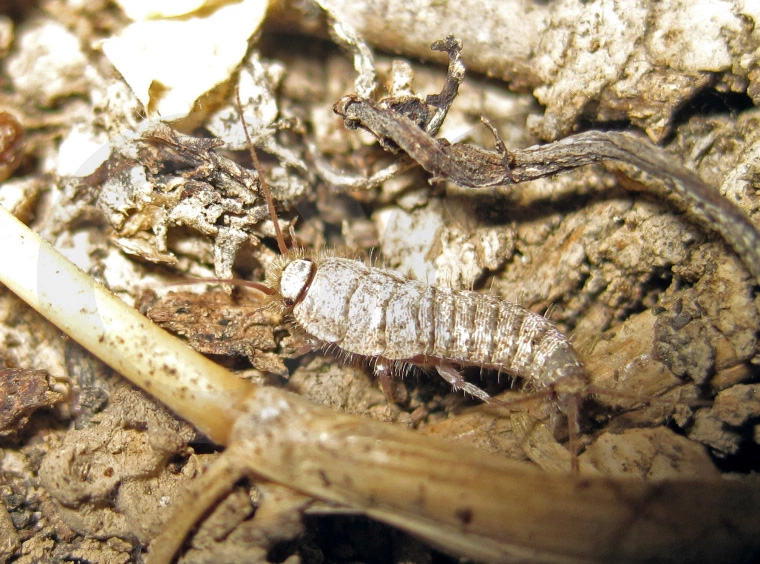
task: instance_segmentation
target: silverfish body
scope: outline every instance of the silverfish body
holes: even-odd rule
[[[537,389],[549,388],[557,383],[581,385],[586,382],[585,370],[570,342],[549,320],[512,302],[476,292],[436,287],[410,280],[391,270],[368,266],[360,261],[333,257],[306,258],[300,252],[290,252],[272,265],[267,274],[267,285],[272,288],[294,323],[317,347],[338,349],[350,357],[361,357],[373,363],[379,376],[402,375],[412,366],[433,367],[451,384],[485,401],[494,401],[487,393],[464,381],[453,365],[476,366],[521,377]]]

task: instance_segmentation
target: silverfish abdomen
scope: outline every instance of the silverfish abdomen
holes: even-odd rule
[[[583,374],[583,367],[569,340],[547,319],[509,301],[473,292],[440,288],[405,279],[394,271],[370,267],[359,261],[342,258],[326,258],[314,261],[309,284],[292,309],[295,322],[310,336],[338,347],[348,353],[369,357],[378,357],[425,366],[435,365],[437,361],[450,361],[456,364],[478,366],[521,376],[541,389],[566,376]]]

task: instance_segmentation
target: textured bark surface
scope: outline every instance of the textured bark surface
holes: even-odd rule
[[[143,123],[144,108],[96,45],[128,25],[124,14],[112,4],[52,1],[0,20],[1,103],[24,128],[24,143],[3,143],[0,201],[132,305],[243,377],[289,388],[332,408],[388,421],[561,472],[570,467],[563,407],[543,398],[516,404],[514,411],[498,410],[454,393],[439,376],[416,371],[398,385],[389,404],[367,366],[351,365],[322,352],[305,354],[301,337],[263,307],[258,293],[178,292],[164,284],[193,276],[247,277],[258,281],[277,254],[273,231],[237,127],[233,88],[239,84],[247,117],[284,226],[307,250],[340,249],[339,254],[379,263],[417,280],[500,296],[548,317],[570,336],[598,393],[583,404],[581,471],[649,478],[705,478],[758,471],[758,283],[726,242],[656,181],[628,166],[600,164],[514,186],[472,189],[437,181],[415,166],[370,189],[358,188],[367,177],[404,158],[384,151],[369,134],[347,130],[331,107],[354,88],[353,61],[326,38],[325,13],[308,3],[275,3],[240,72],[202,98],[191,115],[173,125],[186,136],[221,138],[233,152]],[[421,96],[439,92],[446,73],[443,56],[430,51],[430,43],[451,32],[463,41],[467,74],[439,135],[490,149],[494,140],[479,118],[487,115],[510,148],[523,148],[582,129],[639,129],[657,143],[665,155],[695,172],[760,226],[760,116],[754,104],[760,103],[760,14],[750,1],[696,2],[564,1],[329,2],[329,10],[381,53],[401,53],[405,64],[381,54],[376,60],[381,83]],[[170,513],[167,506],[217,454],[216,448],[68,340],[4,289],[0,293],[3,374],[29,374],[35,398],[3,408],[0,447],[0,539],[0,561],[133,561]],[[368,519],[300,516],[319,512],[265,484],[242,484],[206,519],[188,545],[184,561],[424,562],[449,560],[417,540]],[[525,384],[474,369],[465,373],[469,381],[503,400],[531,397]],[[265,495],[282,500],[282,510],[262,509]],[[109,139],[112,151],[104,166],[96,150]]]
[[[520,0],[474,2],[448,1],[441,2],[388,0],[366,3],[332,1],[331,8],[371,43],[382,49],[412,57],[430,58],[429,45],[444,34],[455,34],[466,46],[464,61],[468,69],[504,80],[518,91],[532,91],[547,111],[531,125],[544,140],[556,139],[576,129],[579,120],[628,121],[646,131],[657,142],[672,132],[678,110],[704,90],[713,88],[722,92],[747,94],[756,104],[760,91],[757,49],[759,32],[754,24],[760,16],[757,7],[751,1],[691,2],[676,0],[655,3],[636,0],[615,0],[578,3],[571,0],[545,3]],[[288,18],[298,3],[282,2],[277,17]]]

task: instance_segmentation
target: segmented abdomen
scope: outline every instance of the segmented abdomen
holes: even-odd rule
[[[293,309],[294,320],[310,335],[352,354],[430,365],[439,360],[447,360],[458,364],[479,366],[524,377],[538,387],[545,387],[566,376],[584,374],[581,362],[567,338],[547,319],[511,302],[475,292],[439,288],[408,280],[393,271],[369,267],[358,261],[339,258],[330,258],[315,262],[315,271],[309,287]]]

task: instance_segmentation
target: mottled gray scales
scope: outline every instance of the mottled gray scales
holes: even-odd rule
[[[434,288],[433,299],[433,313],[434,335],[433,345],[431,355],[440,358],[449,358],[453,340],[453,334],[455,314],[455,297],[452,290],[444,288]]]
[[[477,329],[476,324],[476,304],[483,297],[472,292],[464,291],[454,292],[454,304],[455,308],[452,335],[451,347],[449,351],[449,358],[453,360],[468,362],[472,359],[471,352],[471,348],[474,338],[474,334]]]
[[[398,275],[393,275],[389,271],[378,269],[369,269],[358,276],[358,284],[349,298],[348,321],[343,339],[338,343],[342,349],[352,353],[370,356],[384,355],[387,347],[386,338],[386,311],[392,297],[401,289],[403,293],[405,285],[397,280]]]
[[[475,313],[474,334],[472,342],[471,354],[470,358],[476,359],[485,364],[491,364],[495,340],[497,333],[497,324],[499,316],[499,310],[500,300],[487,296],[481,296],[481,299],[477,300],[475,308]]]
[[[585,369],[570,342],[556,329],[552,328],[551,332],[544,341],[540,356],[537,360],[543,371],[541,378],[541,386],[549,386],[557,382],[561,379],[568,379],[573,378],[577,381],[584,381],[586,377]]]
[[[420,342],[424,343],[424,347],[421,351],[422,355],[429,356],[433,354],[433,348],[435,340],[435,318],[434,303],[437,292],[435,288],[431,286],[425,287],[418,314],[419,324],[421,332],[420,338]]]
[[[517,349],[512,361],[515,370],[520,373],[532,376],[535,380],[537,375],[541,374],[541,367],[537,365],[535,357],[539,350],[544,335],[548,326],[548,321],[544,318],[532,313],[526,313],[523,318],[523,322],[517,337],[518,345]]]
[[[496,329],[493,335],[494,345],[490,358],[490,365],[503,367],[504,371],[513,374],[517,373],[513,360],[517,352],[519,338],[524,317],[528,312],[524,309],[511,302],[501,301],[499,308]]]
[[[388,303],[386,314],[386,349],[382,356],[391,359],[408,359],[425,352],[426,344],[431,341],[427,338],[427,333],[421,328],[420,315],[422,305],[428,303],[424,299],[425,287],[420,284],[406,282],[400,290],[395,292]]]
[[[369,269],[362,262],[338,260],[321,261],[318,266],[308,289],[302,299],[293,309],[293,314],[296,321],[310,335],[328,343],[334,343],[343,339],[346,332],[349,303],[348,297],[352,295],[359,283],[359,277]]]

